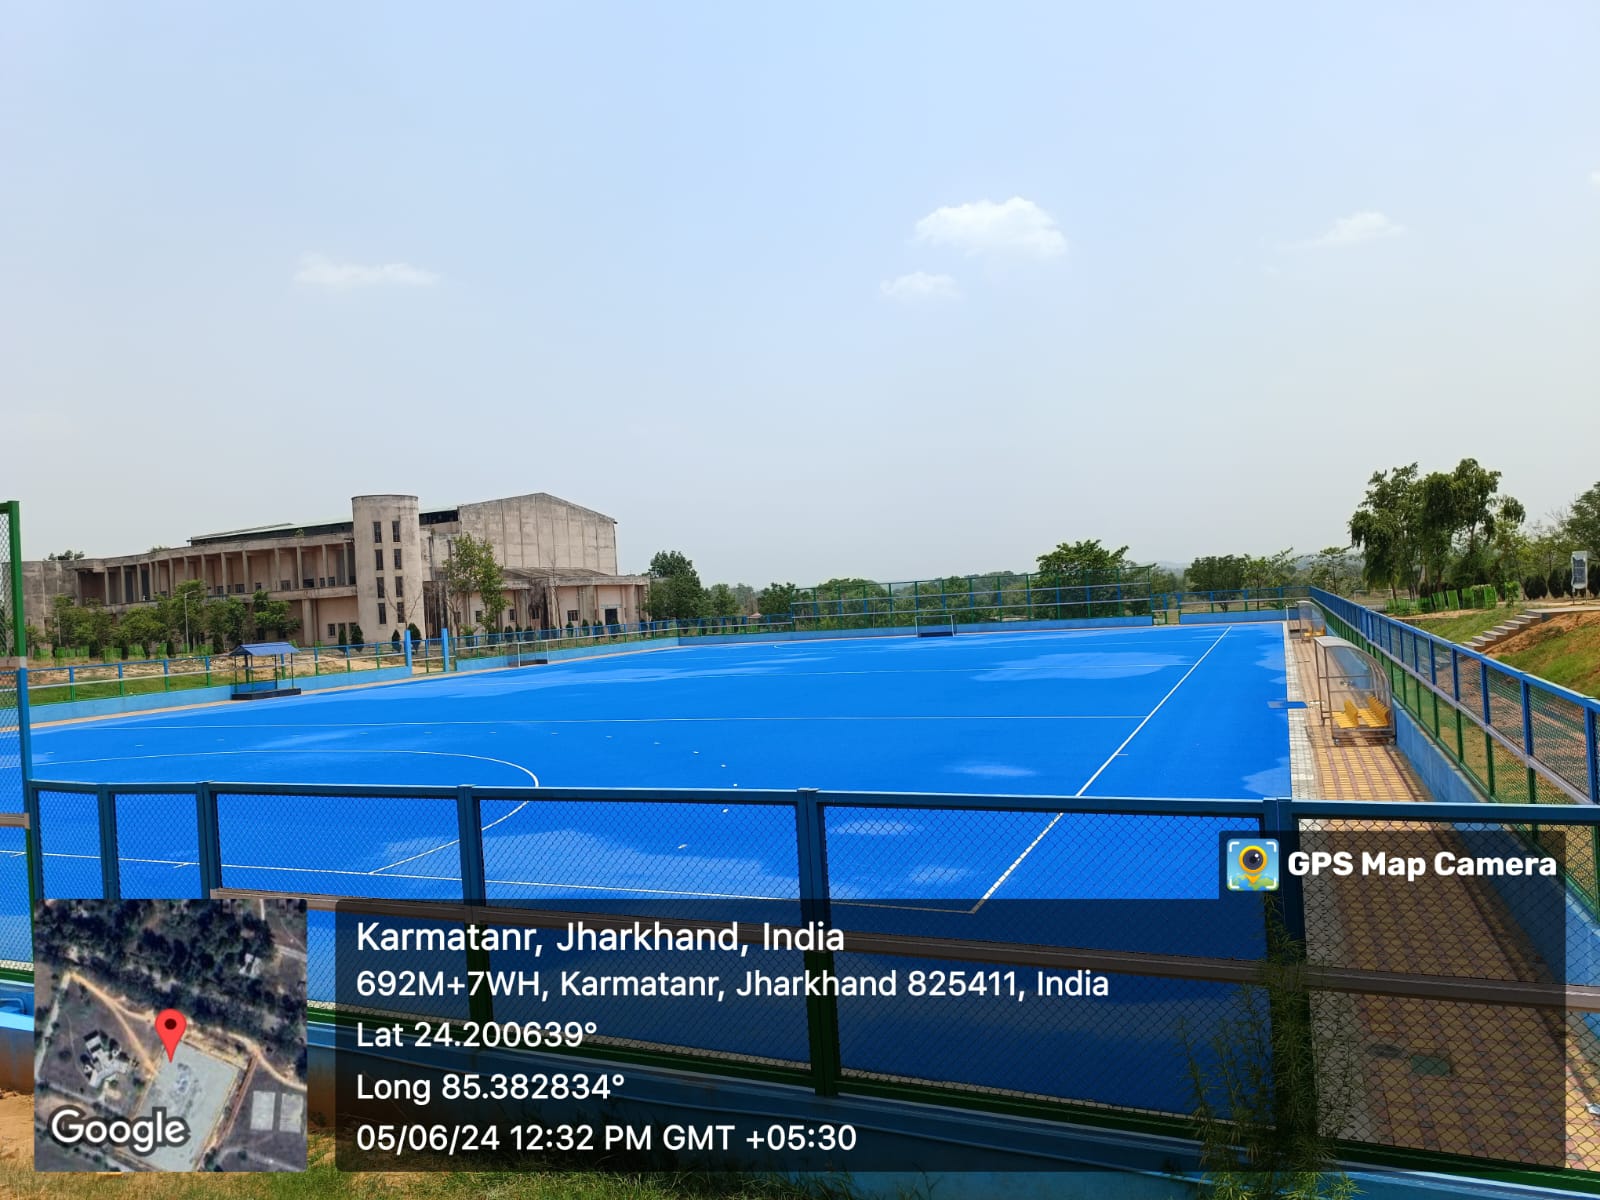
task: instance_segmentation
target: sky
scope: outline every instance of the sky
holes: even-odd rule
[[[638,571],[663,547],[688,553],[707,582],[921,577],[1026,568],[1057,543],[1095,537],[1144,561],[1339,545],[1372,471],[1415,461],[1428,471],[1476,456],[1538,517],[1600,480],[1600,5],[1545,3],[814,5],[8,4],[0,55],[0,497],[23,501],[24,552],[134,553],[218,529],[347,518],[352,494],[414,492],[426,508],[544,490],[617,518],[621,570]]]

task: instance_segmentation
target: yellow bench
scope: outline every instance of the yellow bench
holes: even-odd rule
[[[1372,728],[1386,729],[1391,725],[1392,715],[1389,706],[1385,704],[1375,696],[1368,696],[1364,705],[1358,711],[1358,716],[1362,724]]]
[[[1374,696],[1363,695],[1359,706],[1354,698],[1347,698],[1342,709],[1334,710],[1330,714],[1334,724],[1334,742],[1349,740],[1365,740],[1375,736],[1385,741],[1392,736],[1392,714],[1389,707]]]

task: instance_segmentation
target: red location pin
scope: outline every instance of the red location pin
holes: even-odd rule
[[[167,1051],[170,1063],[173,1058],[177,1047],[184,1035],[186,1028],[186,1018],[182,1013],[174,1009],[167,1009],[158,1014],[155,1022],[157,1034]]]

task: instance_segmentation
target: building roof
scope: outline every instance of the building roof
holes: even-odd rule
[[[232,656],[257,657],[276,657],[300,653],[299,649],[291,643],[280,641],[242,644],[236,647],[230,652]]]
[[[546,492],[538,492],[474,502],[461,503],[449,508],[425,509],[419,513],[420,523],[424,525],[442,523],[458,520],[462,509],[498,504],[516,500],[529,499],[550,501],[575,510],[593,515],[616,525],[618,519]]]

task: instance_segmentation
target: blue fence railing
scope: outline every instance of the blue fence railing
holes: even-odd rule
[[[1327,615],[1330,629],[1371,653],[1386,669],[1394,697],[1492,800],[1513,803],[1544,802],[1600,804],[1600,740],[1597,735],[1600,701],[1506,666],[1489,657],[1325,591],[1313,590],[1312,597]]]
[[[1577,843],[1600,831],[1600,807],[856,793],[338,786],[32,781],[27,805],[41,833],[36,885],[45,896],[210,896],[220,889],[376,899],[419,922],[538,923],[540,911],[696,919],[767,921],[801,928],[816,920],[845,933],[844,950],[794,955],[791,969],[827,974],[962,972],[962,979],[1114,972],[1116,1001],[1010,1004],[986,1021],[957,1006],[901,997],[774,997],[757,1020],[680,1013],[651,1003],[604,1006],[594,1052],[664,1054],[714,1069],[810,1084],[818,1090],[990,1103],[1008,1096],[1085,1111],[1184,1121],[1192,1111],[1190,1064],[1210,1035],[1235,1029],[1268,957],[1266,911],[1305,946],[1310,991],[1346,997],[1340,1004],[1382,1004],[1385,1042],[1469,1045],[1500,1038],[1515,1081],[1487,1069],[1451,1086],[1452,1106],[1468,1091],[1480,1132],[1544,1059],[1532,1040],[1550,1013],[1600,1010],[1600,959],[1593,924],[1562,906],[1560,881],[1504,893],[1511,926],[1544,954],[1509,976],[1492,937],[1471,928],[1483,880],[1441,890],[1412,889],[1391,923],[1351,935],[1361,887],[1287,874],[1269,899],[1222,889],[1221,865],[1228,836],[1276,838],[1284,855],[1332,832],[1473,846],[1521,854],[1529,827],[1568,829]],[[309,967],[312,999],[325,1003],[338,995],[334,914],[313,912]],[[993,881],[979,874],[955,883],[978,849],[1037,844],[1045,832],[1058,839]],[[1353,1142],[1421,1150],[1415,1135],[1363,1108],[1341,1132]],[[484,1015],[464,997],[415,1002],[439,1020]],[[494,1020],[535,1019],[541,1012],[500,996],[489,1002]],[[1162,863],[1160,872],[1133,870],[1132,845]],[[1491,1158],[1536,1153],[1489,1137]],[[949,861],[929,859],[939,846],[962,848]],[[1428,930],[1422,962],[1411,942]],[[1600,1132],[1583,1151],[1600,1159]],[[1415,977],[1381,968],[1401,960]]]
[[[1275,587],[1178,591],[1158,594],[1152,603],[1157,610],[1176,609],[1182,612],[1227,612],[1238,611],[1283,610],[1294,607],[1300,600],[1309,598],[1312,589],[1302,584]]]

